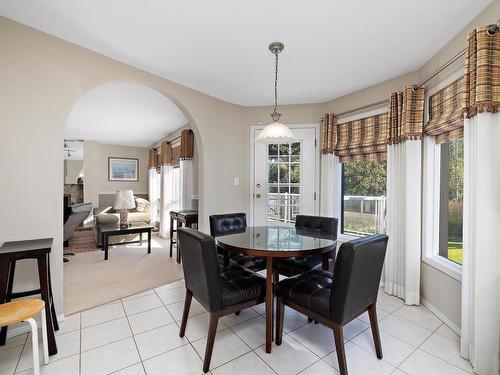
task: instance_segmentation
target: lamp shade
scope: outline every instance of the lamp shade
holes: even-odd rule
[[[290,129],[290,128],[283,124],[278,122],[274,122],[264,127],[264,128],[257,137],[256,140],[257,142],[270,144],[283,143],[288,143],[296,141],[297,139],[293,132]]]
[[[136,204],[135,203],[133,192],[132,190],[119,190],[118,192],[117,190],[115,197],[114,208],[115,210],[119,210],[130,209],[135,208]]]

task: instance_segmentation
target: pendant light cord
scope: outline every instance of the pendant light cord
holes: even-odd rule
[[[278,79],[278,56],[279,52],[275,51],[277,52],[274,52],[275,56],[275,73],[274,92],[274,97],[275,105],[273,113],[276,113],[277,111],[277,97],[278,93],[277,89]]]

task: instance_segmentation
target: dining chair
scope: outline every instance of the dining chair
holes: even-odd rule
[[[308,316],[332,329],[335,342],[340,374],[348,375],[344,346],[343,327],[364,312],[368,311],[377,358],[382,359],[382,349],[380,340],[376,310],[376,305],[382,269],[384,261],[388,239],[387,235],[377,234],[343,243],[340,247],[334,267],[333,273],[321,270],[313,270],[286,279],[276,284],[277,301],[276,344],[281,346],[283,330],[285,305]]]
[[[256,305],[265,301],[265,278],[250,270],[233,263],[229,266],[221,269],[215,244],[213,237],[190,228],[178,228],[178,240],[183,252],[183,268],[185,281],[186,295],[179,337],[184,337],[188,320],[191,302],[193,297],[209,312],[210,316],[208,335],[203,366],[204,373],[209,371],[210,364],[219,318]]]
[[[306,236],[309,233],[317,237],[335,240],[337,239],[338,218],[305,215],[296,215],[295,227],[297,232]],[[299,274],[315,269],[321,269],[322,265],[322,261],[321,257],[291,257],[275,262],[273,269],[276,283],[280,274],[287,277],[293,276]],[[335,258],[335,251],[330,252],[330,270],[332,270]]]
[[[210,228],[210,234],[214,237],[240,232],[245,230],[247,226],[246,215],[245,213],[230,213],[228,214],[215,214],[209,216]],[[224,261],[223,256],[230,257],[226,261],[228,260],[257,272],[266,269],[265,259],[258,257],[249,255],[233,253],[224,255],[226,254],[223,250],[218,248],[218,252],[220,255],[220,261],[222,265]]]

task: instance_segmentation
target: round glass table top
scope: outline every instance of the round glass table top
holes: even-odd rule
[[[223,236],[216,237],[216,244],[224,250],[240,252],[253,255],[282,257],[303,256],[319,254],[333,250],[336,246],[336,240],[332,239],[313,230],[297,229],[292,227],[272,226],[257,226],[235,231]]]

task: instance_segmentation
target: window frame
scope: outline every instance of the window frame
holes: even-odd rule
[[[424,136],[423,143],[423,158],[422,225],[422,261],[459,281],[462,281],[462,265],[439,255],[439,229],[440,207],[441,173],[440,169],[441,161],[441,149],[440,145],[436,144],[434,136]],[[463,70],[459,70],[427,92],[425,96],[425,127],[429,120],[429,98],[434,94],[457,79],[463,74]]]
[[[361,237],[359,236],[348,234],[344,234],[344,222],[343,218],[344,206],[344,163],[339,161],[338,163],[340,166],[340,172],[338,180],[338,190],[336,190],[340,192],[340,203],[339,222],[340,231],[337,236],[338,242],[345,242],[357,239]],[[346,122],[353,121],[364,118],[368,117],[373,116],[387,112],[387,107],[384,105],[379,108],[350,115],[337,118],[337,123],[342,122]]]

